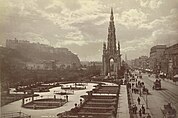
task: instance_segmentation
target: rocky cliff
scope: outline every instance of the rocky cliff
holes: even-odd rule
[[[76,55],[70,51],[66,48],[55,48],[47,45],[36,43],[31,43],[27,41],[12,40],[8,40],[6,43],[6,48],[4,47],[3,49],[1,46],[0,50],[0,54],[1,58],[3,56],[7,58],[12,58],[15,60],[17,60],[26,63],[26,62],[39,63],[43,62],[54,61],[59,64],[64,64],[71,65],[75,63],[78,66],[80,66],[80,61],[77,55]]]

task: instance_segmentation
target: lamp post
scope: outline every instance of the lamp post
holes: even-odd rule
[[[147,96],[148,92],[146,92],[146,107],[148,110],[148,101]]]
[[[142,90],[141,92],[141,86],[139,84],[139,94],[141,98],[141,94]]]

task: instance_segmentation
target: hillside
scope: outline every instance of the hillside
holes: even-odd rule
[[[1,48],[0,50],[2,54],[7,56],[7,54],[4,54],[8,52],[9,53],[9,57],[12,58],[19,60],[23,61],[22,62],[26,61],[24,62],[40,63],[45,61],[47,62],[53,60],[54,60],[59,64],[69,64],[69,65],[74,63],[78,66],[80,66],[80,61],[77,55],[74,54],[66,48],[55,48],[47,45],[36,43],[31,43],[27,41],[15,40],[7,40],[6,45],[6,50],[5,48]]]

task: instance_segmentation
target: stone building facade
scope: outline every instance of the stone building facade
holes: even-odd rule
[[[157,46],[153,46],[150,51],[150,59],[149,64],[150,68],[153,72],[154,73],[160,73],[157,71],[160,71],[161,64],[162,58],[166,49],[166,45],[155,45]]]
[[[166,48],[164,57],[162,58],[164,58],[162,64],[166,66],[164,67],[162,65],[162,68],[167,68],[165,69],[166,71],[166,73],[168,77],[169,78],[173,78],[173,75],[174,77],[177,73],[178,75],[178,43],[176,44],[175,44],[171,46]]]
[[[131,67],[144,70],[149,69],[149,57],[147,56],[142,56],[133,60],[132,61],[130,65],[131,65]]]
[[[167,75],[168,78],[173,78],[177,73],[178,75],[178,43],[171,46],[167,47],[165,46],[167,45],[158,45],[151,48],[150,53],[149,66],[152,71],[153,69],[153,72],[158,74],[161,73],[165,75]]]

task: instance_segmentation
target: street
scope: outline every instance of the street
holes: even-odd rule
[[[165,104],[171,103],[172,106],[175,107],[176,110],[178,110],[178,96],[177,89],[178,91],[178,86],[172,83],[168,82],[168,80],[164,79],[166,80],[161,80],[161,86],[162,86],[161,90],[154,90],[152,89],[153,83],[156,79],[156,78],[152,76],[148,77],[148,74],[144,74],[143,72],[142,77],[143,79],[141,80],[145,83],[145,87],[149,89],[149,93],[151,93],[147,96],[148,102],[148,107],[151,113],[154,118],[162,118],[163,116],[163,114],[161,110]],[[143,95],[141,96],[145,98],[145,96]]]

